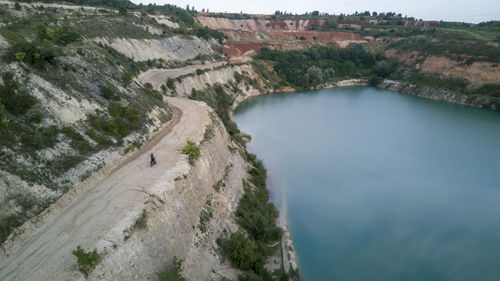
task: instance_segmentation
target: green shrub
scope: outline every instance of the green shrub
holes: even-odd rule
[[[116,95],[116,88],[109,84],[104,84],[106,85],[101,85],[99,88],[100,91],[102,96],[106,99],[109,100],[116,100],[120,98]]]
[[[149,83],[145,83],[143,88],[143,92],[148,95],[153,97],[159,100],[163,100],[163,96],[158,91],[154,90],[151,84]]]
[[[196,143],[188,139],[186,142],[186,145],[182,150],[183,153],[188,154],[188,158],[190,163],[193,164],[200,156],[200,150]]]
[[[9,62],[16,61],[23,62],[31,65],[38,69],[44,69],[47,64],[53,65],[57,64],[57,57],[59,56],[59,52],[54,48],[50,42],[45,41],[38,45],[32,42],[22,41],[24,42],[17,43],[13,45],[9,48],[4,56],[4,59]]]
[[[6,217],[5,217],[0,220],[0,243],[3,243],[7,238],[12,231],[12,230],[21,225],[24,220],[16,215],[10,215]]]
[[[500,97],[500,85],[496,84],[485,84],[480,87],[472,91],[472,93],[482,95],[487,95],[496,97]]]
[[[2,117],[1,123],[2,127],[7,128],[9,127],[10,119],[6,117],[4,117],[3,119]]]
[[[40,24],[37,28],[37,36],[39,40],[43,42],[45,40],[53,42],[60,45],[66,45],[72,42],[78,41],[80,38],[80,34],[72,30],[66,26],[62,26],[52,29],[44,24]]]
[[[147,228],[147,213],[145,209],[143,209],[141,214],[134,224],[134,228],[144,229]]]
[[[82,135],[72,128],[70,127],[63,127],[60,132],[64,134],[70,138],[71,140],[71,146],[82,154],[84,155],[91,151],[92,149],[89,143],[84,139]]]
[[[372,77],[371,75],[368,81],[369,85],[374,86],[378,86],[383,80],[384,79],[376,75],[372,75]]]
[[[86,135],[96,142],[100,148],[105,148],[110,146],[114,144],[113,143],[108,137],[98,134],[94,129],[90,129],[86,131]]]
[[[253,238],[258,241],[269,242],[275,241],[279,239],[281,235],[281,229],[277,226],[275,221],[278,215],[278,212],[272,203],[268,203],[269,197],[268,190],[264,187],[254,190],[247,184],[245,184],[245,192],[243,196],[240,200],[236,214],[238,224],[244,228],[249,234]]]
[[[166,83],[168,88],[174,90],[175,88],[175,79],[169,78],[168,78]]]
[[[79,270],[85,274],[86,277],[93,269],[94,269],[100,258],[100,257],[95,248],[92,252],[87,252],[84,250],[79,246],[77,246],[76,250],[72,250],[72,254],[77,257],[77,261],[79,268]]]
[[[208,222],[212,219],[213,215],[212,209],[212,205],[210,200],[207,200],[204,207],[200,213],[199,219],[199,223],[198,227],[203,233],[206,232]]]
[[[40,123],[43,118],[43,115],[41,111],[38,108],[34,110],[33,111],[27,118],[26,121],[32,123]]]
[[[75,155],[66,155],[54,160],[48,163],[47,168],[52,171],[55,176],[59,176],[63,174],[70,169],[74,167],[84,159],[83,157]]]
[[[203,71],[202,69],[196,69],[196,75],[200,75],[204,72]]]
[[[223,242],[222,247],[223,251],[231,260],[235,266],[241,269],[246,270],[251,270],[256,268],[258,263],[262,263],[262,259],[258,251],[258,247],[256,243],[248,238],[241,232],[236,232],[238,233],[233,233],[229,239]]]
[[[234,73],[234,77],[237,83],[239,84],[243,78],[243,75],[236,71]]]
[[[121,78],[122,80],[122,84],[124,87],[128,87],[129,84],[133,81],[134,73],[133,73],[129,71],[124,71]]]
[[[55,125],[51,125],[51,126],[44,128],[42,132],[43,140],[45,148],[46,147],[52,147],[56,142],[56,137],[59,133],[59,128]]]
[[[4,72],[2,75],[3,85],[0,85],[0,99],[2,100],[3,108],[15,115],[21,115],[27,112],[35,103],[35,99],[28,94],[25,90],[21,90],[18,82],[14,79],[14,75],[10,72]]]
[[[181,274],[182,268],[181,261],[177,260],[177,259],[175,256],[171,266],[167,268],[161,272],[157,274],[160,281],[186,281],[186,280]]]
[[[112,136],[120,141],[120,140],[128,135],[131,131],[139,128],[141,121],[139,111],[131,107],[123,107],[118,103],[109,103],[108,112],[112,118],[111,120],[107,120],[103,115],[91,115],[88,120],[93,130],[88,130],[89,136],[90,137],[101,145],[105,146],[109,145],[108,140],[97,135],[95,130],[106,135]]]
[[[1,98],[0,101],[0,115],[3,115],[4,111],[5,113],[5,108],[4,103],[3,105]]]
[[[413,73],[407,80],[412,83],[417,85],[426,86],[439,89],[452,90],[463,93],[465,89],[469,86],[467,81],[463,79],[447,78],[443,78],[436,75],[429,75],[421,73]]]

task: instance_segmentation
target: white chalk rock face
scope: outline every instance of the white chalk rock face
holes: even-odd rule
[[[119,52],[137,61],[145,61],[151,59],[163,59],[168,61],[173,60],[186,60],[191,59],[199,55],[210,55],[214,53],[212,45],[217,43],[201,39],[197,37],[185,37],[175,36],[170,38],[160,39],[135,39],[117,38],[109,40],[108,39],[100,38],[94,39],[94,41],[109,45]]]

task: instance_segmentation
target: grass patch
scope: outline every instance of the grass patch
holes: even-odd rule
[[[212,124],[208,124],[210,125],[206,125],[205,129],[203,142],[206,142],[210,140],[214,137],[215,133],[214,125]]]
[[[198,228],[204,233],[207,231],[207,225],[212,218],[213,216],[212,208],[212,204],[210,200],[208,199],[205,204],[205,205],[200,213]]]
[[[10,215],[0,220],[0,243],[3,243],[7,238],[12,231],[13,230],[21,225],[25,221],[17,215]]]
[[[92,147],[90,145],[83,137],[83,136],[74,129],[70,127],[64,127],[61,129],[61,133],[65,134],[67,136],[71,139],[71,146],[81,154],[85,155],[93,151]]]
[[[0,98],[3,109],[14,115],[21,115],[26,113],[35,103],[35,99],[28,94],[25,90],[21,89],[18,81],[14,77],[13,73],[9,72],[5,72],[1,74],[3,83],[0,87]]]
[[[174,258],[174,259],[171,266],[168,267],[164,270],[158,273],[157,273],[159,281],[186,281],[186,279],[181,275],[182,267],[182,262],[175,257]]]
[[[147,227],[147,213],[145,209],[143,209],[141,214],[134,224],[133,228],[146,229]]]
[[[199,158],[201,154],[199,148],[194,141],[188,139],[186,142],[186,145],[182,150],[183,153],[188,154],[189,163],[192,164]]]
[[[77,261],[79,268],[79,270],[87,276],[94,269],[100,258],[100,257],[95,248],[92,252],[87,252],[79,246],[78,245],[76,249],[72,251],[72,254],[77,257]]]

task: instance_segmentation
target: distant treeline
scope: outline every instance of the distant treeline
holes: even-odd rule
[[[383,54],[375,54],[368,52],[361,44],[354,44],[346,48],[337,48],[333,45],[323,46],[316,45],[308,49],[304,50],[279,51],[268,48],[263,48],[261,53],[255,58],[273,62],[274,69],[281,78],[280,84],[283,86],[289,86],[301,88],[309,88],[325,82],[330,82],[338,78],[344,78],[369,77],[373,75],[377,75],[381,77],[386,77],[391,73],[393,68],[390,63],[385,62],[386,58]]]
[[[46,3],[71,3],[79,5],[83,5],[94,6],[114,8],[118,9],[121,8],[132,9],[138,7],[135,4],[127,0],[67,0],[63,1],[51,0],[18,0],[18,2],[33,3],[41,3],[39,2]]]

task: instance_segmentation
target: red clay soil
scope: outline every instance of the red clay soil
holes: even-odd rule
[[[286,22],[279,20],[270,20],[270,27],[274,30],[285,30],[290,29]]]
[[[303,36],[304,38],[313,40],[315,36],[317,40],[339,41],[342,40],[364,40],[365,38],[361,35],[357,33],[343,32],[315,31],[281,31],[272,30],[268,31],[259,32],[243,31],[222,31],[228,36],[230,43],[249,42],[266,42],[280,40],[298,40]]]
[[[247,56],[254,52],[260,52],[263,46],[268,46],[274,49],[280,50],[303,49],[315,44],[325,45],[329,43],[334,44],[338,47],[346,47],[349,43],[367,41],[364,37],[358,33],[311,30],[314,27],[320,28],[329,22],[322,20],[240,20],[218,19],[199,17],[200,22],[225,33],[228,37],[228,44],[223,45],[223,53],[232,58],[236,57]]]
[[[230,57],[229,58],[249,55],[251,51],[252,52],[259,53],[264,46],[270,47],[270,48],[278,50],[295,50],[304,49],[313,45],[317,44],[322,45],[333,44],[338,48],[346,46],[338,43],[344,41],[349,41],[351,40],[337,40],[339,41],[331,40],[291,40],[289,41],[267,43],[269,42],[251,43],[245,43],[227,44],[223,45],[223,53]],[[352,41],[358,41],[357,39],[353,39]],[[362,37],[359,41],[363,41]]]

